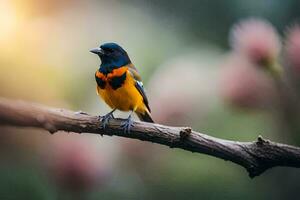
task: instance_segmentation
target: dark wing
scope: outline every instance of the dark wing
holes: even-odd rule
[[[142,95],[144,103],[148,109],[149,111],[150,113],[151,111],[151,109],[150,109],[148,100],[145,92],[143,86],[142,82],[136,80],[135,86],[141,95]]]
[[[135,65],[131,64],[127,66],[129,67],[128,69],[131,74],[135,80],[135,86],[141,95],[142,95],[144,103],[148,109],[149,111],[150,113],[151,111],[151,110],[149,106],[149,104],[145,91],[143,87],[143,82],[142,84],[141,78],[137,70],[134,66]]]

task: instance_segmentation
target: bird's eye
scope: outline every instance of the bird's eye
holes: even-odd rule
[[[107,52],[112,53],[113,51],[113,49],[106,49]]]

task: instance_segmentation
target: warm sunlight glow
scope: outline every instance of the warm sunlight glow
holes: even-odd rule
[[[12,1],[7,1],[5,0],[0,2],[0,41],[7,39],[10,35],[16,29],[17,23],[17,18],[16,11],[13,6],[11,2]]]

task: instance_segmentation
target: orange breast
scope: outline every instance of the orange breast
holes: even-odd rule
[[[106,81],[106,84],[104,88],[97,87],[97,92],[102,98],[111,108],[115,108],[123,111],[136,110],[142,108],[140,107],[144,107],[143,98],[135,86],[135,81],[128,70],[127,71],[127,67],[123,67],[114,70],[109,74],[105,77],[101,76],[104,74],[99,74],[99,78]],[[126,78],[124,82],[120,88],[114,89],[110,86],[109,82],[113,77],[120,76],[125,73],[126,71]],[[98,78],[97,74],[96,75]]]
[[[128,67],[122,67],[112,70],[112,72],[107,74],[107,75],[104,74],[97,70],[95,75],[96,75],[97,78],[99,78],[104,81],[108,81],[115,77],[122,76],[128,69]]]

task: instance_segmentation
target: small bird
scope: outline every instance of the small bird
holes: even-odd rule
[[[101,116],[102,128],[105,128],[109,121],[114,118],[113,113],[116,109],[123,111],[131,111],[128,118],[121,124],[121,126],[127,134],[133,125],[132,117],[132,113],[135,112],[141,121],[154,123],[150,113],[150,109],[147,97],[143,87],[143,84],[140,76],[137,70],[131,61],[126,51],[122,47],[115,43],[106,43],[98,47],[90,50],[90,52],[98,55],[101,60],[100,68],[95,72],[95,77],[97,84],[97,93],[112,109],[112,111],[102,117]]]

